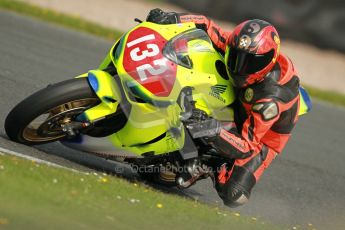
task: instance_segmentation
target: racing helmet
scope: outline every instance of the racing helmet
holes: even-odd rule
[[[228,42],[225,54],[225,62],[229,76],[231,77],[235,86],[239,88],[242,88],[262,80],[272,69],[276,62],[279,55],[280,45],[280,38],[275,28],[269,23],[265,21],[257,19],[247,20],[236,26],[228,41]]]

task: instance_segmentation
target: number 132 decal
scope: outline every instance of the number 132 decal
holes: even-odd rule
[[[165,97],[169,96],[175,85],[177,69],[177,65],[165,57],[162,52],[167,41],[163,36],[153,29],[145,27],[138,27],[128,35],[124,51],[123,63],[124,70],[135,80],[142,85],[142,86],[155,95],[161,97]]]
[[[152,64],[147,63],[136,67],[137,72],[141,81],[144,81],[148,79],[147,72],[152,76],[156,76],[164,73],[168,69],[165,58],[159,58],[160,54],[160,50],[157,44],[151,43],[147,43],[147,41],[153,41],[156,39],[154,34],[151,34],[144,36],[127,43],[127,48],[132,48],[130,52],[130,56],[133,62],[141,62],[148,58],[152,58],[158,56],[159,59],[153,60]]]

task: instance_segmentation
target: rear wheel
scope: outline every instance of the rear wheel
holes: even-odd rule
[[[172,170],[171,165],[168,167],[162,165],[158,166],[152,167],[146,168],[140,168],[145,170],[138,170],[137,173],[145,180],[152,183],[162,185],[166,187],[174,187],[177,185],[175,181],[176,175]]]
[[[96,94],[92,91],[86,78],[80,78],[78,79],[72,79],[49,86],[41,90],[30,96],[17,105],[8,115],[5,122],[5,129],[7,134],[11,140],[28,145],[41,144],[59,140],[66,135],[62,128],[63,125],[75,120],[75,118],[86,110],[100,103],[100,101]]]

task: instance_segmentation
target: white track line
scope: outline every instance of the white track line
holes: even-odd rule
[[[7,149],[0,147],[0,155],[9,154],[7,155],[12,155],[29,160],[39,163],[58,168],[61,168],[69,170],[76,172],[80,172],[80,171],[73,169],[65,167],[61,165],[60,165],[47,161],[34,157],[30,156],[20,153]]]

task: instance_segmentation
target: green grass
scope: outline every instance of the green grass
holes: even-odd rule
[[[0,0],[0,8],[16,12],[25,15],[41,19],[47,22],[50,22],[61,25],[84,32],[103,37],[110,40],[114,40],[119,37],[122,33],[117,30],[98,25],[98,24],[82,19],[76,16],[75,17],[57,12],[52,10],[46,9],[41,8],[27,3],[21,2],[14,0]]]
[[[307,91],[310,95],[312,99],[315,98],[328,102],[333,103],[333,104],[345,107],[345,95],[343,94],[331,91],[321,90],[313,87],[305,86],[305,87]]]
[[[14,0],[0,0],[0,8],[6,9],[12,11],[44,20],[45,21],[51,22],[72,28],[81,31],[85,32],[105,38],[110,40],[114,40],[120,36],[121,32],[113,29],[98,25],[98,24],[87,21],[78,17],[74,17],[56,12],[56,11],[45,9],[25,3]],[[331,91],[322,90],[307,86],[305,87],[312,97],[338,105],[345,106],[345,95],[340,93],[331,92]],[[161,1],[159,0],[152,0],[155,1]]]
[[[138,183],[130,183],[123,179],[112,176],[77,173],[65,169],[55,168],[10,156],[0,156],[0,229],[139,229],[238,229],[282,229],[256,219],[242,216],[234,212],[225,211],[216,207],[212,207],[184,198],[174,195],[165,194]]]

